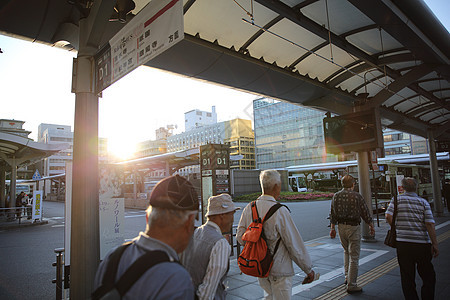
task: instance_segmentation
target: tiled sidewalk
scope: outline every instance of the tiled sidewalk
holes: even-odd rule
[[[314,270],[320,273],[320,279],[306,286],[301,284],[305,275],[294,263],[295,276],[293,282],[293,294],[292,299],[403,299],[400,280],[400,274],[397,262],[395,250],[384,245],[384,238],[389,226],[384,220],[380,220],[380,227],[376,227],[376,242],[362,242],[361,251],[358,284],[363,287],[363,292],[351,295],[347,293],[344,283],[343,266],[343,252],[338,237],[333,240],[327,237],[305,242],[314,265]],[[450,292],[450,244],[450,214],[446,213],[441,217],[435,217],[440,254],[433,262],[437,274],[436,295],[435,299],[447,299]],[[228,289],[227,299],[235,300],[248,299],[261,299],[265,296],[256,278],[241,274],[236,262],[235,255],[230,262],[230,268],[226,282]],[[416,275],[416,283],[419,296],[421,283],[420,277]]]

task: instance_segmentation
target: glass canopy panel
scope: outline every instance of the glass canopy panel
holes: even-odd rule
[[[296,67],[302,75],[308,75],[313,78],[317,77],[320,81],[324,80],[332,74],[341,69],[347,65],[355,61],[355,59],[345,51],[333,45],[331,52],[330,48],[329,43],[327,46],[323,47],[315,52],[319,57],[315,55],[311,55],[304,60],[299,63]],[[333,57],[333,64],[331,61],[331,57]]]
[[[242,20],[244,18],[250,21],[250,18],[242,8],[232,1],[216,0],[209,0],[207,1],[196,1],[190,8],[185,15],[185,32],[192,35],[199,34],[202,39],[212,42],[217,39],[220,45],[230,48],[232,46],[238,49],[259,29],[248,24]],[[255,22],[264,25],[278,15],[256,3],[254,3],[253,9],[255,18]],[[244,8],[250,10],[249,5],[245,5]]]
[[[352,44],[371,55],[373,55],[381,52],[390,50],[395,49],[402,47],[403,46],[383,30],[382,29],[382,34],[383,48],[381,44],[380,34],[378,29],[372,29],[349,36],[346,39]]]
[[[418,96],[416,97],[415,97],[405,101],[402,101],[405,99],[401,99],[398,103],[400,104],[395,104],[394,107],[394,109],[401,111],[406,111],[418,105],[419,102],[423,103],[426,101],[419,99],[419,96]]]
[[[289,42],[290,41],[299,45],[307,49],[310,49],[324,41],[324,40],[286,19],[284,19],[279,22],[270,28],[271,32],[281,35],[284,39],[267,32],[264,33],[253,42],[248,48],[250,52],[251,56],[258,58],[263,57],[265,61],[271,63],[276,62],[278,66],[284,67],[290,65],[308,51]],[[257,24],[261,26],[265,24]]]
[[[373,24],[373,21],[363,14],[346,0],[338,0],[328,1],[328,18],[327,20],[327,12],[325,0],[321,0],[311,4],[301,9],[301,12],[306,16],[314,21],[318,24],[328,29],[328,20],[329,20],[331,32],[340,35],[351,30]]]
[[[431,119],[436,118],[432,121],[430,122],[433,124],[438,124],[444,122],[447,118],[444,116],[447,111],[448,114],[448,111],[441,109],[435,109],[421,116],[420,119],[424,121],[429,122]]]
[[[390,107],[390,106],[394,105],[400,101],[404,100],[406,98],[413,96],[417,93],[412,90],[408,88],[405,88],[400,91],[394,94],[383,103],[383,105]],[[396,109],[398,109],[397,106]]]

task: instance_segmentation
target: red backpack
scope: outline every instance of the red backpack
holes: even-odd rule
[[[281,237],[277,242],[272,255],[267,245],[266,238],[264,234],[263,225],[281,206],[286,206],[279,203],[272,206],[262,220],[259,216],[256,205],[256,200],[251,203],[253,222],[248,227],[242,237],[242,240],[246,242],[241,253],[238,257],[238,264],[241,271],[245,274],[257,277],[267,277],[273,264],[273,258],[278,248],[281,241]]]

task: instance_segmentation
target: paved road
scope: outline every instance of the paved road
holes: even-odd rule
[[[64,203],[45,202],[43,216],[50,222],[46,225],[6,230],[0,231],[0,299],[53,299],[55,295],[55,285],[50,282],[55,276],[55,268],[51,265],[57,259],[53,249],[64,247]],[[288,203],[293,218],[305,241],[328,235],[328,217],[330,201],[316,201],[318,202]],[[125,213],[125,238],[129,240],[145,229],[145,210],[127,209]],[[242,209],[235,214],[235,223],[237,225]],[[239,207],[244,207],[246,203],[238,203]]]

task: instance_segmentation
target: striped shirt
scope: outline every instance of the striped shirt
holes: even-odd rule
[[[200,284],[197,290],[197,294],[200,299],[214,299],[216,292],[217,287],[220,283],[220,280],[225,274],[228,270],[229,263],[229,259],[231,251],[230,245],[227,240],[223,238],[216,242],[216,243],[212,249],[207,269],[202,284]],[[211,221],[207,221],[206,225],[214,227],[217,231],[217,232],[221,234],[221,231],[217,224]]]
[[[194,283],[197,287],[196,294],[200,300],[208,299],[222,299],[226,296],[222,280],[224,279],[229,267],[229,259],[231,251],[231,247],[227,240],[223,237],[219,226],[210,220],[203,225],[196,229],[191,242],[186,250],[181,256],[181,262],[191,274]],[[211,233],[220,237],[217,241],[212,240],[215,245],[210,246]],[[210,248],[209,257],[206,257],[208,252]]]
[[[422,243],[431,243],[425,223],[435,223],[429,203],[425,199],[421,198],[415,193],[410,192],[406,192],[403,194],[398,196],[397,209],[397,214],[395,222],[396,227],[397,241],[403,242]],[[391,201],[385,214],[393,215],[394,211],[394,200]]]

